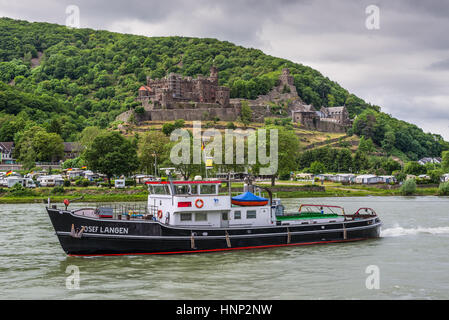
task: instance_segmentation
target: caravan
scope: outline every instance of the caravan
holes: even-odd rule
[[[50,176],[40,176],[37,180],[41,187],[47,187],[62,186],[64,183],[64,179],[59,175],[52,175]]]

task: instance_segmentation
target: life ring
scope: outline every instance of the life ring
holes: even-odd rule
[[[163,215],[162,210],[158,210],[157,214],[159,219],[161,219]]]
[[[204,204],[203,200],[201,199],[197,199],[195,202],[195,206],[198,208],[202,208]]]

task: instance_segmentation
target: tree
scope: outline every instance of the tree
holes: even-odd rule
[[[367,169],[368,165],[368,159],[366,155],[362,152],[361,151],[357,151],[354,156],[353,161],[352,171],[357,173],[361,171],[362,170]]]
[[[240,116],[241,120],[245,127],[251,122],[252,118],[252,111],[247,101],[243,100],[241,103],[241,109]]]
[[[449,182],[444,182],[439,185],[439,195],[445,196],[449,195]]]
[[[416,161],[412,161],[407,163],[406,163],[404,167],[404,171],[406,174],[417,175],[425,174],[426,172],[427,171],[425,166],[421,165],[417,162]]]
[[[176,128],[174,124],[172,123],[164,123],[162,127],[162,132],[167,136],[169,136]]]
[[[432,170],[428,171],[428,174],[432,183],[436,184],[440,183],[441,179],[441,176],[445,173],[440,169],[434,169],[436,170]]]
[[[441,164],[442,168],[445,172],[449,172],[449,151],[444,151],[442,154],[442,160]]]
[[[316,175],[316,174],[320,174],[325,172],[326,170],[326,168],[324,164],[318,161],[314,161],[311,165],[310,168],[310,172]]]
[[[400,190],[403,195],[411,195],[415,193],[416,191],[416,183],[414,179],[409,179],[405,181],[401,187]]]
[[[85,150],[84,155],[87,164],[90,169],[104,174],[107,176],[109,184],[112,177],[116,175],[123,175],[128,176],[138,168],[137,148],[136,144],[128,140],[117,132],[110,132],[106,133],[103,133],[97,136],[89,147]]]
[[[49,133],[43,128],[39,126],[34,126],[22,132],[17,136],[15,154],[19,162],[22,162],[27,169],[34,167],[34,163],[38,161],[47,162],[57,161],[63,158],[64,152],[64,147],[62,138],[57,133]]]
[[[365,138],[363,135],[360,139],[358,149],[359,150],[367,153],[376,151],[372,140],[370,139],[372,138],[365,139]]]
[[[82,132],[80,133],[78,141],[82,149],[85,149],[89,147],[95,139],[98,136],[103,133],[105,133],[105,130],[95,126],[91,126],[84,128]]]
[[[138,153],[140,168],[147,173],[157,174],[155,167],[157,163],[161,164],[166,161],[169,157],[170,140],[161,132],[152,130],[145,133],[139,142]]]

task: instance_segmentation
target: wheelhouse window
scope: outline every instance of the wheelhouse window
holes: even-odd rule
[[[199,194],[199,189],[198,185],[190,185],[191,191],[190,190],[191,194]]]
[[[192,213],[181,213],[180,216],[180,220],[183,221],[192,221]]]
[[[241,211],[235,211],[234,214],[234,219],[237,220],[241,219]]]
[[[213,195],[217,194],[217,186],[214,184],[209,185],[207,184],[204,184],[200,185],[200,194],[205,195],[210,194],[208,195]]]
[[[174,185],[174,193],[178,195],[186,195],[190,194],[190,186],[188,185]]]
[[[151,187],[150,188],[150,192],[152,192],[152,194],[161,195],[167,195],[169,194],[168,189],[166,185],[155,185]]]
[[[249,219],[256,219],[256,211],[254,210],[248,210],[246,214],[246,218]]]
[[[207,221],[207,213],[203,212],[197,212],[199,213],[195,213],[195,221]]]

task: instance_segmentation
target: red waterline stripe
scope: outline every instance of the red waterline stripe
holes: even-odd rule
[[[354,238],[356,239],[342,240],[321,241],[315,242],[298,243],[290,244],[269,245],[257,246],[242,247],[230,248],[214,249],[198,250],[187,251],[165,252],[139,253],[128,253],[106,254],[68,254],[69,256],[76,257],[103,256],[112,256],[135,255],[165,255],[174,254],[197,253],[212,252],[225,251],[236,250],[257,249],[277,247],[292,246],[307,245],[320,244],[331,243],[348,242],[365,240],[369,238]]]

